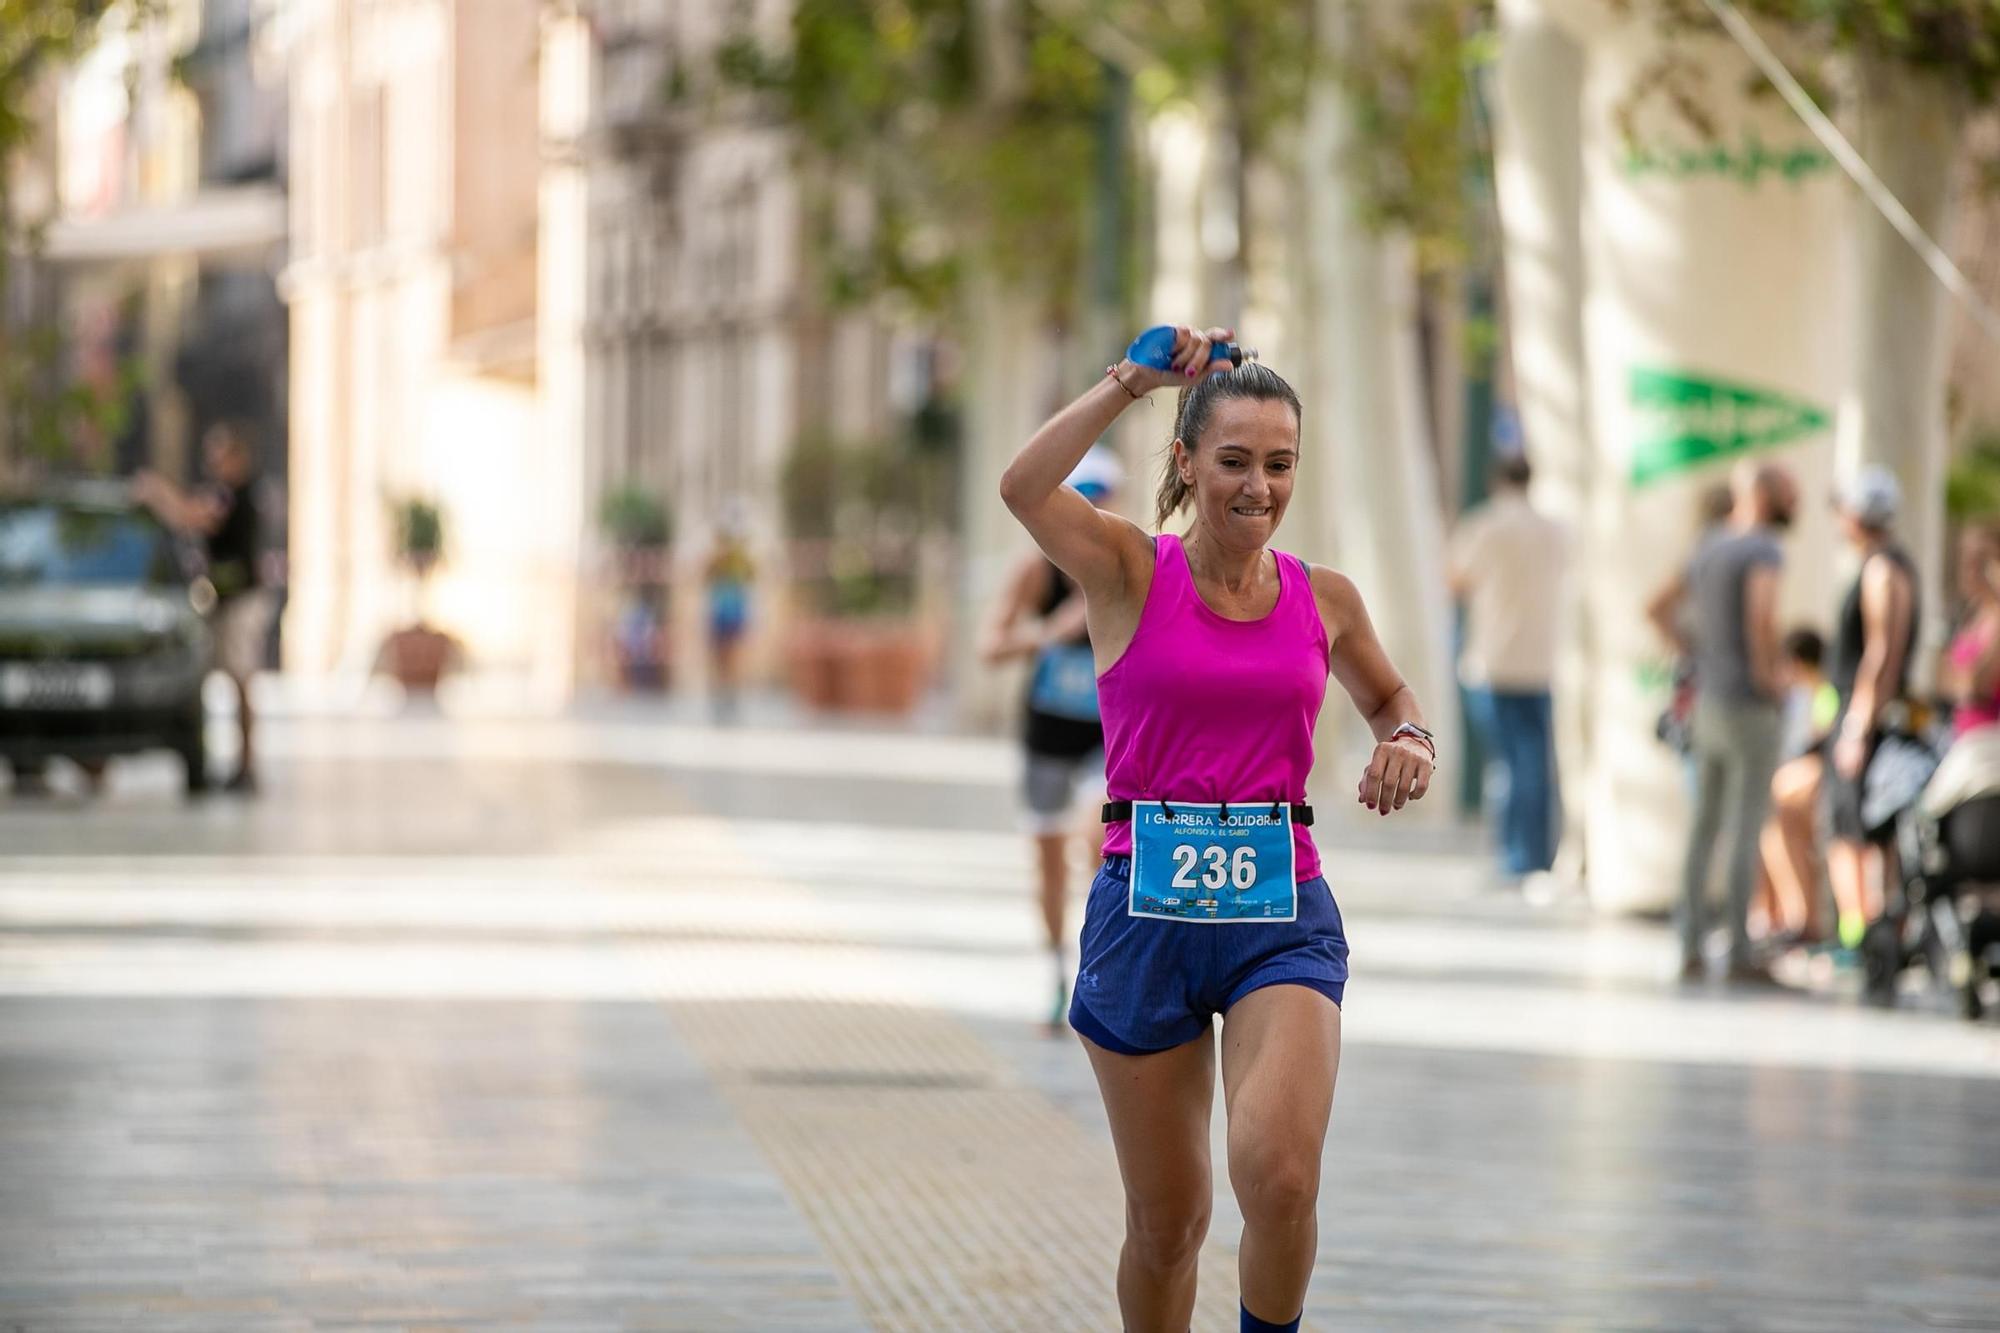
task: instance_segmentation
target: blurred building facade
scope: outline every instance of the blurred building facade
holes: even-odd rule
[[[283,281],[292,325],[294,570],[286,666],[309,676],[358,676],[369,669],[387,631],[418,618],[433,619],[460,634],[477,657],[530,674],[559,674],[566,599],[559,518],[541,506],[560,464],[536,446],[537,139],[534,87],[540,27],[534,0],[333,0],[303,8],[292,68],[291,118],[298,182],[292,198],[292,256]],[[391,504],[414,497],[436,499],[445,511],[445,570],[425,599],[394,559]]]
[[[285,319],[274,284],[285,235],[285,23],[280,0],[164,0],[140,24],[114,12],[94,46],[57,80],[42,111],[46,146],[31,154],[14,193],[26,217],[49,219],[40,255],[21,266],[16,315],[51,321],[64,332],[69,374],[103,395],[125,399],[124,423],[107,439],[86,430],[67,443],[78,464],[123,472],[144,464],[187,478],[199,468],[195,442],[207,426],[226,417],[247,425],[268,471],[282,477],[286,460]]]
[[[327,0],[302,21],[294,66],[293,131],[299,154],[292,263],[284,282],[293,320],[296,572],[289,666],[311,676],[366,671],[385,633],[420,612],[465,642],[470,664],[552,703],[613,680],[612,628],[635,583],[663,582],[671,677],[699,686],[704,669],[701,584],[707,555],[723,528],[740,530],[761,558],[753,661],[769,670],[786,608],[778,495],[785,456],[806,422],[866,434],[888,413],[888,335],[873,319],[824,315],[811,293],[788,143],[751,105],[691,85],[733,23],[785,24],[784,8],[630,0],[562,7],[532,0]],[[420,493],[441,504],[448,535],[444,562],[423,605],[393,559],[387,499]],[[598,519],[605,494],[629,484],[660,500],[673,526],[668,552],[620,553]]]

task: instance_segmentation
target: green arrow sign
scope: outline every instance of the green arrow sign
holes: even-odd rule
[[[1631,483],[1638,487],[1711,461],[1789,442],[1824,430],[1831,420],[1827,412],[1809,403],[1752,386],[1701,377],[1688,372],[1633,367],[1629,381],[1630,402],[1640,420],[1632,454]]]

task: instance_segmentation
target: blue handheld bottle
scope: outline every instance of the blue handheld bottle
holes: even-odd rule
[[[1171,369],[1176,333],[1175,326],[1163,325],[1144,330],[1128,347],[1127,358],[1135,364],[1159,370]],[[1257,354],[1254,348],[1245,349],[1233,342],[1212,345],[1210,360],[1227,360],[1239,367],[1247,360],[1255,359]]]

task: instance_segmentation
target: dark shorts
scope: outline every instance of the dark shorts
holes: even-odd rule
[[[1870,739],[1859,775],[1851,779],[1842,775],[1833,760],[1834,748],[1845,713],[1836,722],[1825,749],[1826,761],[1823,780],[1832,837],[1850,842],[1892,844],[1895,836],[1893,822],[1885,829],[1870,831],[1865,825],[1861,814],[1866,774],[1880,744],[1879,736]]]
[[[1248,993],[1273,984],[1303,984],[1340,1005],[1348,972],[1348,947],[1339,910],[1323,876],[1299,883],[1297,920],[1289,922],[1252,921],[1217,923],[1171,921],[1129,915],[1129,856],[1108,856],[1090,889],[1081,938],[1080,964],[1069,1015],[1071,1027],[1096,1044],[1121,1055],[1154,1053],[1194,1040],[1210,1030],[1215,1013],[1224,1013]]]

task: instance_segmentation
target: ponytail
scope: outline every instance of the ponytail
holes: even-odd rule
[[[1172,446],[1173,441],[1183,439],[1182,431],[1188,403],[1196,385],[1191,383],[1181,388],[1177,397],[1172,439],[1168,443],[1164,470],[1156,494],[1156,528],[1164,529],[1168,521],[1186,505],[1191,495],[1191,486],[1181,478]]]

